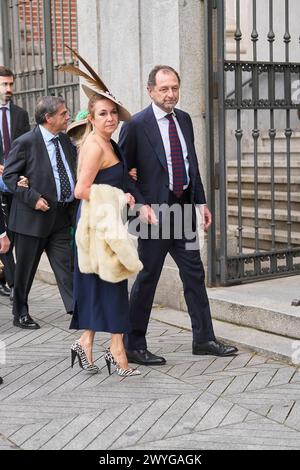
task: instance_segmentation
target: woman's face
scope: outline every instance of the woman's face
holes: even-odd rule
[[[97,101],[94,105],[93,114],[91,117],[91,122],[95,129],[97,129],[101,134],[110,135],[117,129],[119,123],[119,119],[117,105],[108,99],[102,99]]]

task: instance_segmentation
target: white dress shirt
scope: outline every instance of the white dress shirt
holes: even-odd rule
[[[161,135],[165,151],[168,169],[169,177],[169,188],[172,192],[173,188],[173,176],[171,154],[169,135],[169,121],[166,117],[168,114],[160,108],[154,103],[152,103],[153,110]],[[178,122],[176,116],[175,112],[173,110],[173,119],[175,123],[182,150],[183,158],[185,166],[187,178],[187,184],[182,188],[185,189],[188,187],[190,181],[189,174],[189,165],[187,147],[186,143]]]
[[[43,139],[46,146],[52,168],[54,176],[56,186],[57,194],[57,200],[60,201],[61,199],[61,192],[59,175],[57,167],[56,156],[56,152],[54,143],[50,140],[57,136],[50,132],[44,127],[42,125],[38,125],[42,134]],[[70,183],[72,196],[64,202],[71,202],[74,198],[74,181],[66,158],[60,142],[59,143],[60,153],[68,175]]]

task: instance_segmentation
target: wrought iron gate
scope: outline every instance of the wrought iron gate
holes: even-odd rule
[[[64,97],[72,115],[79,109],[78,78],[59,72],[59,65],[73,62],[69,52],[62,45],[66,43],[75,48],[77,47],[77,31],[76,0],[10,0],[3,2],[3,20],[4,54],[5,64],[15,72],[15,83],[14,102],[29,112],[31,123],[34,123],[34,110],[37,99],[41,96],[51,94]]]
[[[208,180],[211,206],[217,216],[210,238],[209,280],[211,284],[221,283],[225,285],[296,274],[300,274],[300,128],[298,115],[300,92],[300,52],[298,22],[300,11],[300,2],[293,0],[207,0],[206,4],[207,48],[207,143],[210,160]]]

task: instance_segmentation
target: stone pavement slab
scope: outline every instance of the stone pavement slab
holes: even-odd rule
[[[193,356],[191,352],[191,332],[185,328],[160,322],[153,319],[150,324],[148,339],[150,351],[166,356],[167,363],[160,367],[140,367],[142,376],[123,378],[115,374],[108,376],[103,355],[109,341],[109,334],[96,333],[95,360],[100,369],[100,374],[92,375],[82,371],[76,363],[74,369],[70,369],[70,346],[79,333],[68,329],[70,317],[65,314],[56,286],[35,282],[31,294],[30,303],[31,315],[41,323],[41,329],[36,331],[24,331],[12,326],[11,308],[8,300],[0,297],[0,339],[5,347],[5,359],[0,364],[0,374],[5,379],[0,388],[0,450],[21,449],[142,449],[146,450],[185,449],[300,449],[300,373],[296,367],[243,348],[236,357],[218,358],[210,356]]]

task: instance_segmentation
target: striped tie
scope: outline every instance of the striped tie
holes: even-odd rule
[[[183,191],[183,186],[187,184],[187,177],[186,172],[180,140],[177,131],[176,125],[173,118],[172,114],[168,114],[165,116],[169,121],[169,131],[170,149],[172,165],[173,179],[173,192],[177,198],[181,198]]]

